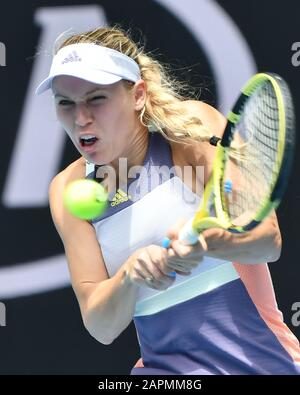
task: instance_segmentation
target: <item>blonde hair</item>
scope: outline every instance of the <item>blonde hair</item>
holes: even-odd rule
[[[55,54],[59,49],[68,45],[79,43],[92,43],[111,48],[120,52],[134,59],[140,67],[141,77],[146,82],[146,101],[145,106],[140,114],[140,120],[143,125],[157,130],[165,136],[169,141],[189,143],[196,141],[209,141],[212,135],[203,125],[200,118],[191,113],[183,103],[188,98],[180,92],[186,91],[186,86],[170,76],[162,64],[146,53],[141,45],[137,45],[130,37],[129,33],[124,31],[119,26],[112,27],[98,28],[94,30],[79,34],[72,34],[67,38],[64,37],[64,33],[56,40]]]

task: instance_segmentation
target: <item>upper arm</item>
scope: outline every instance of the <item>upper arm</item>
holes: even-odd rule
[[[201,141],[186,145],[180,144],[179,148],[187,163],[195,168],[197,166],[204,166],[204,184],[206,184],[210,176],[212,169],[214,156],[215,156],[216,147],[210,144],[209,141]],[[221,137],[225,128],[227,120],[217,109],[203,102],[194,100],[184,101],[183,105],[187,108],[191,115],[198,117],[201,121],[206,130],[210,131],[212,136]]]
[[[72,285],[76,295],[82,312],[85,308],[89,296],[93,291],[98,283],[108,278],[108,274],[104,262],[101,250],[94,227],[87,221],[75,217],[68,212],[63,203],[63,192],[66,185],[70,180],[70,177],[65,175],[64,171],[56,176],[51,182],[49,190],[49,199],[52,218],[54,223],[63,243],[69,268]]]
[[[189,111],[194,114],[201,119],[202,123],[207,129],[211,131],[211,136],[215,135],[216,136],[221,137],[225,128],[227,121],[226,117],[214,107],[204,102],[200,101],[193,100],[185,101],[185,105],[189,107]]]

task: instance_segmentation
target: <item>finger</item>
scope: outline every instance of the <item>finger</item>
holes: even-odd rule
[[[135,270],[138,275],[142,281],[144,281],[148,278],[150,278],[154,280],[158,279],[160,276],[164,275],[159,269],[157,266],[152,264],[151,258],[149,254],[149,252],[146,247],[142,254],[138,257],[137,258],[137,265],[135,266]]]
[[[178,270],[186,273],[191,271],[191,267],[187,265],[182,265],[175,262],[171,262],[167,264],[169,265],[168,266],[171,271],[173,271],[173,272]]]
[[[167,255],[165,250],[161,248],[157,248],[154,250],[150,248],[146,247],[145,249],[148,256],[148,258],[144,263],[145,270],[143,273],[145,279],[151,279],[151,283],[155,285],[159,284],[160,288],[163,284],[170,286],[175,280],[175,276],[169,273],[173,270],[167,267]]]
[[[201,247],[201,248],[205,253],[206,251],[207,253],[208,249],[207,243],[203,234],[201,233],[200,233],[198,238],[198,242]]]
[[[172,262],[168,264],[168,265],[171,270],[176,272],[179,271],[186,273],[188,273],[190,272],[198,266],[200,262],[194,263],[196,262],[191,263],[193,262],[183,265],[179,263],[173,262]]]
[[[143,270],[139,270],[137,267],[133,276],[133,281],[140,286],[149,287],[153,289],[159,289],[159,287],[158,283],[155,279],[150,273],[146,274],[147,273]]]
[[[175,271],[179,270],[185,272],[189,272],[190,270],[188,262],[182,260],[182,258],[180,258],[172,248],[171,248],[167,250],[167,270],[170,271]]]
[[[184,272],[179,270],[175,270],[177,274],[183,276],[187,276],[191,274],[191,271],[187,272]]]
[[[180,229],[182,228],[187,221],[186,219],[182,218],[181,218],[169,229],[167,233],[167,237],[172,240],[175,239],[177,239],[179,234]]]
[[[175,277],[164,276],[162,279],[162,277],[158,279],[152,276],[153,277],[149,277],[145,278],[145,281],[144,281],[147,286],[154,289],[164,290],[171,286],[174,282],[175,281]]]
[[[155,245],[156,249],[155,250],[147,249],[147,250],[149,254],[149,258],[153,264],[153,265],[157,267],[160,272],[168,277],[174,278],[174,274],[171,273],[172,270],[167,266],[167,256],[168,258],[167,250],[163,248],[156,246]]]
[[[173,249],[169,249],[168,252],[167,266],[170,268],[181,268],[184,270],[190,270],[194,268],[200,264],[202,262],[203,258],[203,252],[200,246],[199,249],[200,250],[196,250],[186,256],[182,255],[184,254],[178,255]]]
[[[182,258],[185,258],[193,253],[195,249],[195,246],[185,245],[181,242],[178,240],[174,240],[171,245],[171,249],[173,250],[174,254],[174,256],[178,256]],[[172,257],[173,253],[167,255],[169,256],[167,257]],[[170,250],[169,248],[169,250],[168,253]]]
[[[196,257],[185,260],[181,258],[176,259],[176,258],[171,259],[168,261],[168,265],[169,267],[173,267],[175,266],[181,268],[186,268],[190,269],[194,268],[200,264],[198,263],[201,263],[203,259],[203,257]]]
[[[176,255],[182,258],[192,257],[195,256],[204,255],[207,250],[207,244],[203,235],[201,233],[198,238],[198,242],[195,244],[191,245],[187,245],[183,243],[179,240],[174,240],[171,245],[172,249]],[[168,252],[169,252],[168,257],[172,257],[174,256],[173,252],[170,252],[170,248]]]

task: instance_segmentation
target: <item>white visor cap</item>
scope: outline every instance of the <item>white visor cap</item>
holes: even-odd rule
[[[76,77],[87,81],[101,85],[106,85],[115,83],[122,79],[136,82],[141,78],[139,66],[133,59],[115,50],[95,44],[85,43],[78,43],[66,46],[60,49],[54,57],[52,63],[49,76],[38,85],[36,92],[38,95],[51,88],[53,79],[58,76],[64,75]]]

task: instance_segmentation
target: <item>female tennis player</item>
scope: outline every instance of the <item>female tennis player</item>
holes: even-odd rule
[[[103,344],[111,344],[134,319],[141,350],[141,358],[132,370],[133,375],[179,374],[299,374],[300,354],[298,341],[285,324],[277,305],[267,263],[278,260],[281,248],[281,238],[275,212],[254,229],[244,234],[236,234],[217,228],[204,231],[196,245],[188,246],[178,241],[179,218],[190,219],[198,206],[203,188],[211,173],[216,137],[222,135],[227,120],[217,110],[200,101],[186,100],[178,93],[176,82],[168,76],[162,66],[118,28],[101,28],[65,38],[57,46],[49,76],[37,87],[37,94],[52,89],[58,119],[80,154],[79,158],[56,176],[51,183],[49,192],[51,211],[55,225],[64,245],[74,290],[79,303],[85,327],[93,337]],[[90,222],[72,216],[63,205],[63,190],[70,181],[84,177],[96,179],[106,187],[110,195],[110,206],[103,215]],[[170,249],[163,248],[161,243],[166,233],[172,241]]]

